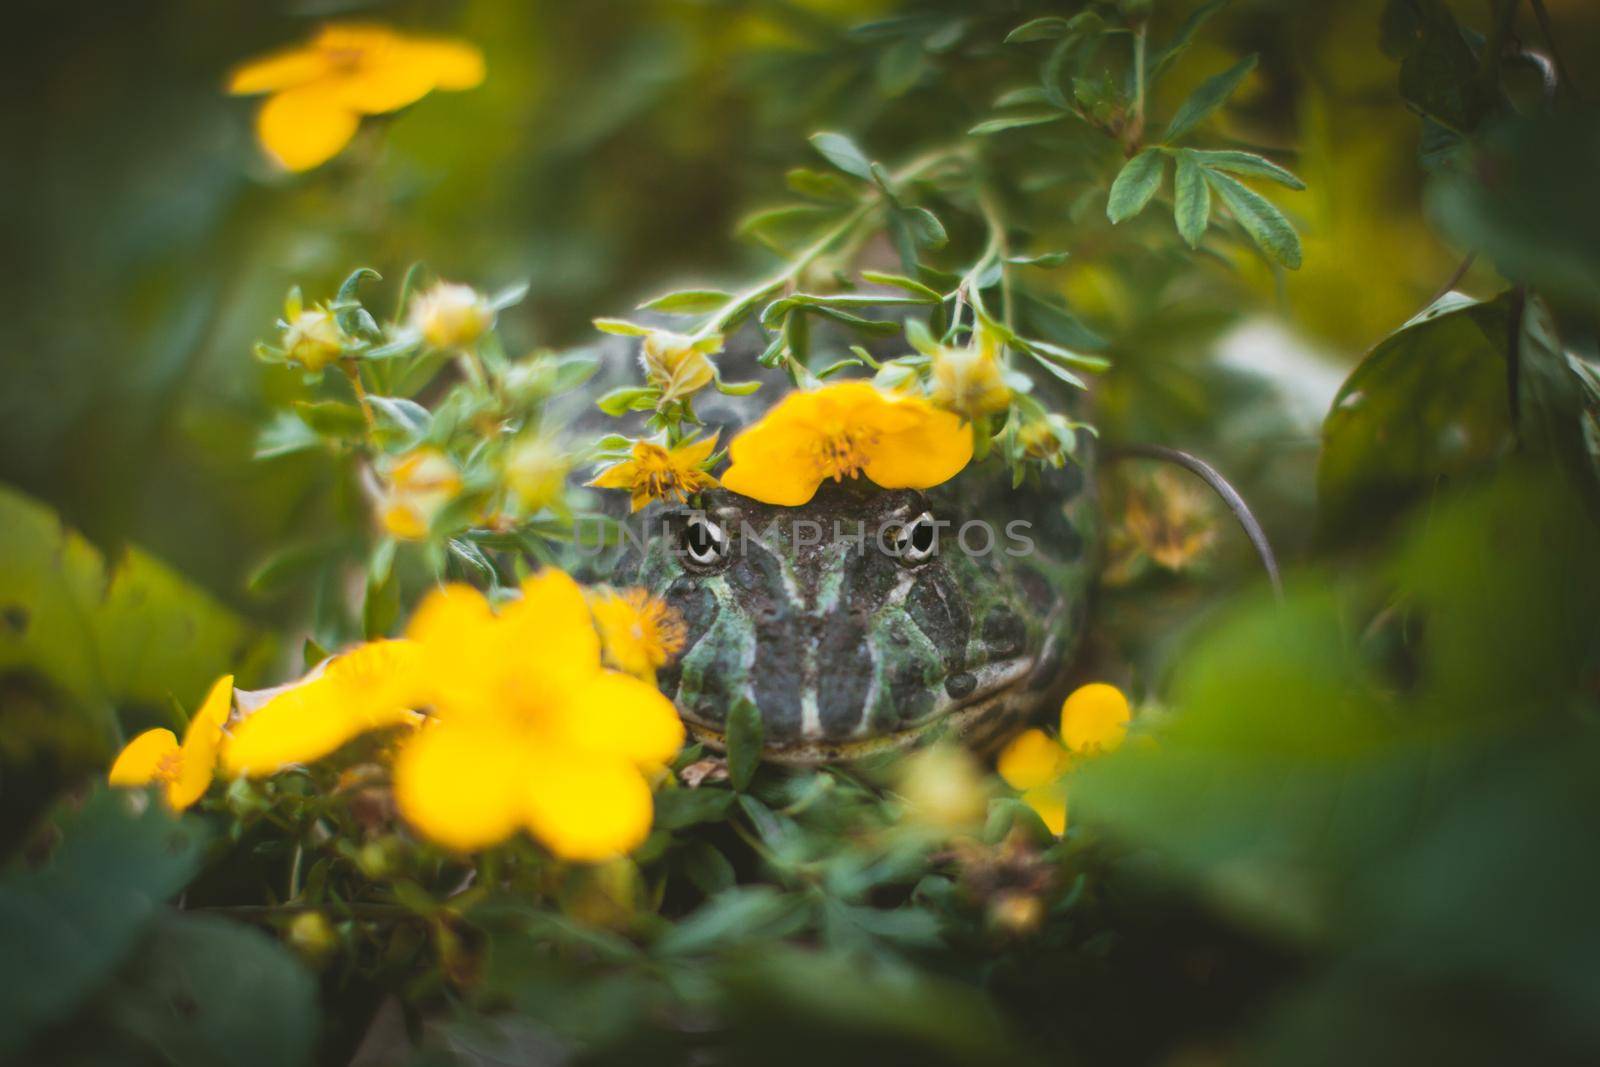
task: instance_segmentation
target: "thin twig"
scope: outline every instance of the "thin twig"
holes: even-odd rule
[[[1546,41],[1561,85],[1575,100],[1578,95],[1577,88],[1561,55],[1549,15],[1543,0],[1531,0],[1531,5],[1542,34]]]

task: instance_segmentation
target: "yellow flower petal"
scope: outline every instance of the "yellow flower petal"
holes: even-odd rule
[[[323,80],[300,87],[287,89],[273,95],[261,108],[257,122],[258,136],[268,153],[289,170],[300,171],[311,169],[333,157],[348,143],[359,125],[359,114],[332,95]]]
[[[482,83],[485,77],[485,65],[482,53],[478,48],[464,42],[440,38],[411,38],[404,45],[411,61],[429,72],[437,88],[454,91],[470,89]]]
[[[326,56],[312,48],[297,47],[269,54],[239,65],[229,74],[226,91],[236,95],[246,95],[277,91],[303,85],[326,75],[330,67]]]
[[[135,788],[145,786],[156,780],[157,770],[165,760],[176,757],[179,751],[178,741],[172,731],[164,728],[146,730],[130,741],[118,755],[108,774],[108,783],[115,787]]]
[[[528,827],[556,856],[575,861],[596,862],[625,854],[645,842],[653,820],[653,803],[649,786],[640,772],[626,761],[548,752],[537,761],[524,788]]]
[[[732,464],[721,480],[730,490],[774,505],[797,506],[808,502],[823,479],[865,476],[884,488],[928,488],[954,477],[971,458],[971,434],[954,414],[937,410],[920,398],[887,394],[865,381],[848,381],[790,394],[756,423],[734,438],[728,450]]]
[[[422,835],[449,848],[464,852],[487,847],[505,840],[524,822],[529,773],[527,738],[515,732],[478,723],[440,722],[423,727],[402,746],[394,765],[394,794],[400,814]]]
[[[867,477],[881,487],[923,489],[934,487],[952,478],[968,465],[972,456],[972,435],[960,418],[952,413],[933,409],[918,398],[899,401],[905,405],[915,405],[918,409],[916,421],[904,429],[886,433],[867,460],[864,471]]]
[[[594,679],[601,671],[599,634],[595,630],[583,590],[568,574],[555,568],[546,568],[522,581],[522,599],[507,604],[501,611],[506,658],[505,667],[524,681],[518,693],[525,693],[531,705],[548,696],[559,698]]]
[[[1116,687],[1103,683],[1094,683],[1075,690],[1063,704],[1061,715],[1061,735],[1064,744],[1074,753],[1088,753],[1113,750],[1121,745],[1126,735],[1131,713],[1127,699]]]
[[[427,67],[410,62],[407,50],[397,48],[391,53],[373,57],[354,71],[328,80],[325,84],[328,95],[344,107],[365,114],[380,114],[398,110],[422,98],[436,86],[433,74]]]
[[[176,777],[168,783],[167,794],[168,802],[175,811],[185,810],[203,796],[214,777],[222,731],[231,711],[233,694],[233,678],[230,674],[218,680],[191,719],[182,743]]]
[[[676,755],[684,741],[684,729],[672,703],[651,685],[636,678],[613,671],[603,671],[577,693],[561,714],[560,741],[578,750],[620,758],[645,767],[664,765]]]
[[[1014,789],[1025,791],[1053,782],[1063,774],[1066,768],[1067,757],[1061,746],[1041,730],[1036,728],[1027,730],[1012,740],[1005,748],[998,759],[997,768],[1002,778]]]
[[[1051,832],[1058,837],[1064,833],[1067,822],[1067,798],[1064,788],[1058,785],[1046,785],[1024,792],[1022,799],[1040,818]]]
[[[223,749],[223,766],[228,774],[258,776],[270,774],[292,764],[309,762],[328,755],[365,732],[413,721],[412,710],[422,702],[425,695],[420,676],[420,651],[412,641],[375,641],[339,656],[297,686],[285,689],[236,725]]]

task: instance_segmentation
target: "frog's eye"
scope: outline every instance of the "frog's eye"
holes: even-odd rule
[[[681,550],[691,563],[700,567],[714,566],[727,557],[729,543],[728,538],[723,528],[713,520],[701,515],[692,515],[686,523],[681,534]]]
[[[926,511],[899,527],[893,534],[890,546],[891,553],[904,565],[916,565],[937,555],[938,543],[937,528],[932,514]]]

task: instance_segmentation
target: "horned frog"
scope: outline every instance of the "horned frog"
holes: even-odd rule
[[[634,537],[610,576],[613,584],[642,586],[678,611],[688,636],[679,657],[657,677],[693,734],[714,749],[723,749],[730,710],[747,700],[760,712],[764,758],[789,764],[844,760],[914,745],[934,732],[947,732],[980,748],[999,739],[1058,694],[1085,626],[1098,529],[1091,443],[1085,442],[1075,459],[1016,489],[998,463],[973,464],[951,481],[924,492],[881,489],[863,480],[824,483],[811,503],[798,507],[771,506],[724,490],[707,491],[693,506],[653,507],[632,528]]]

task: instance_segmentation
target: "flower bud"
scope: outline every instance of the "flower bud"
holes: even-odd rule
[[[289,925],[287,939],[291,947],[305,959],[314,964],[326,958],[336,945],[337,939],[334,931],[324,915],[317,911],[307,911],[296,916]]]
[[[652,331],[645,336],[639,359],[647,379],[662,390],[661,403],[665,403],[688,396],[710,384],[716,377],[716,370],[707,353],[721,351],[721,336],[698,340],[685,335],[667,331]]]
[[[320,370],[339,358],[343,351],[344,337],[333,313],[325,309],[313,307],[299,310],[287,320],[283,334],[283,346],[288,358],[313,371]]]
[[[380,522],[389,534],[402,540],[419,540],[425,538],[437,513],[459,494],[463,482],[452,461],[436,448],[419,448],[398,458],[389,469],[379,507]]]
[[[570,467],[569,459],[554,442],[544,438],[529,437],[513,445],[506,457],[503,470],[505,483],[523,511],[530,514],[558,503],[562,500]]]
[[[430,347],[442,349],[460,348],[471,344],[493,325],[495,318],[494,310],[485,296],[469,286],[456,283],[440,282],[413,298],[409,320]]]
[[[937,406],[971,420],[1004,411],[1010,406],[1012,392],[1006,383],[999,357],[999,343],[988,330],[980,329],[972,344],[959,348],[941,346],[933,359],[931,400]]]
[[[1067,452],[1074,446],[1074,431],[1062,416],[1052,414],[1046,417],[1027,421],[1018,432],[1018,441],[1027,457],[1047,463],[1055,467],[1063,466]]]

